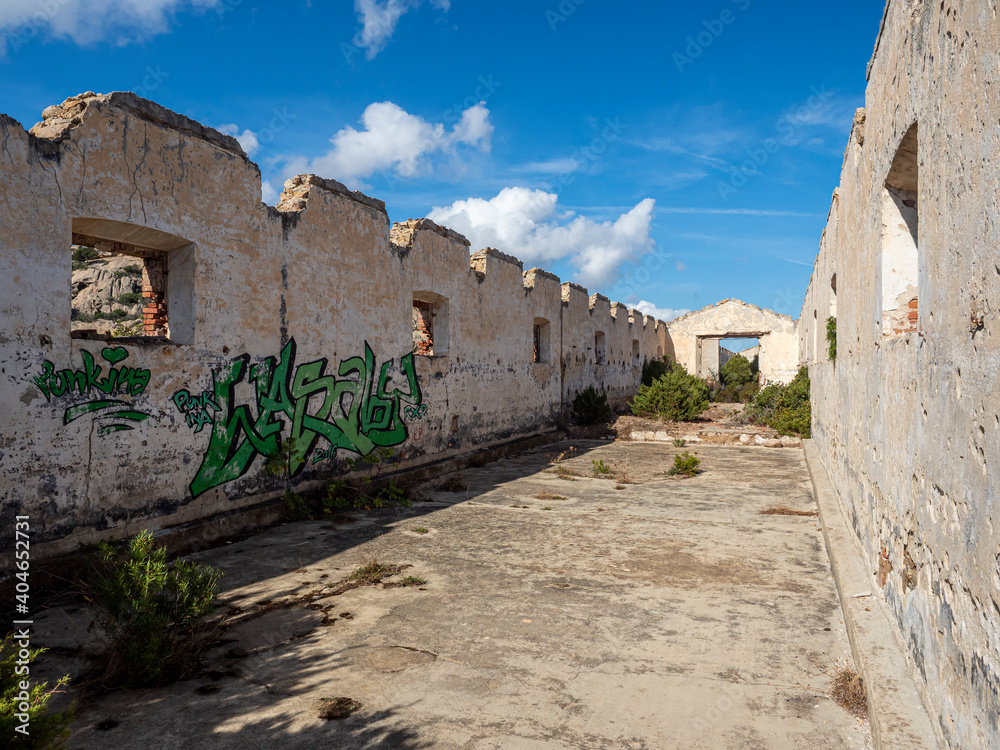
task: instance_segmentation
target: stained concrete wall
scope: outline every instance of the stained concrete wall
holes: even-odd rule
[[[856,117],[800,320],[800,354],[809,362],[813,397],[813,436],[868,563],[876,589],[885,598],[942,740],[950,748],[1000,748],[1000,388],[1000,262],[1000,25],[996,2],[915,3],[893,0],[887,6],[875,56],[870,65],[865,107]],[[894,247],[882,247],[889,220],[885,207],[890,169],[908,130],[918,123],[917,247],[912,261],[917,271],[916,331],[897,333],[883,325],[884,276],[892,271]],[[837,317],[837,358],[831,362],[827,353],[826,318]]]
[[[794,377],[799,367],[799,353],[797,323],[791,317],[733,299],[728,299],[676,319],[667,325],[677,361],[684,365],[688,372],[703,377],[718,373],[720,367],[719,340],[726,338],[759,338],[760,355],[759,366],[764,383],[789,383]]]
[[[73,549],[81,541],[180,524],[252,505],[281,493],[286,484],[263,471],[264,459],[286,444],[293,449],[287,467],[301,487],[314,487],[339,474],[342,459],[389,447],[407,468],[555,429],[577,389],[593,384],[619,403],[637,389],[643,360],[669,348],[665,325],[536,269],[525,272],[517,259],[488,248],[471,256],[464,237],[424,219],[391,227],[383,203],[308,174],[289,181],[276,208],[261,204],[260,173],[235,140],[130,94],[85,95],[48,109],[30,134],[10,118],[0,116],[0,409],[0,487],[4,522],[21,513],[31,516],[35,557]],[[71,242],[82,234],[106,249],[166,253],[167,309],[171,340],[71,335]],[[413,356],[412,301],[432,300],[436,344],[433,356]],[[591,361],[595,329],[606,334],[607,363]],[[534,325],[544,325],[547,355],[534,362]]]

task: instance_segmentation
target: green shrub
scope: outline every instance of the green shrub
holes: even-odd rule
[[[95,249],[87,247],[77,247],[72,252],[72,260],[78,263],[85,263],[100,257],[100,253]]]
[[[572,402],[572,414],[577,423],[584,425],[609,421],[612,416],[612,410],[608,404],[606,393],[598,393],[592,385],[577,393]]]
[[[139,304],[142,299],[141,293],[129,292],[119,296],[117,300],[118,303],[126,306],[133,306]]]
[[[105,685],[127,687],[160,684],[188,676],[198,664],[197,657],[208,630],[205,620],[212,613],[222,572],[210,567],[187,561],[167,562],[165,549],[156,545],[150,531],[143,531],[129,541],[127,547],[119,548],[107,542],[100,543],[91,558],[94,568],[87,595],[94,607],[96,622],[108,639],[109,645],[104,675]]]
[[[645,361],[643,365],[641,385],[651,385],[653,381],[675,370],[680,366],[669,356],[663,358]]]
[[[686,373],[681,366],[671,372],[658,378],[650,386],[641,386],[631,405],[632,413],[637,416],[657,418],[675,421],[691,421],[703,412],[709,405],[708,387],[702,379]]]
[[[699,465],[700,467],[701,460],[687,452],[675,455],[674,466],[669,470],[668,474],[673,476],[677,475],[689,477],[692,477],[700,473]]]
[[[826,338],[829,346],[828,351],[830,360],[835,362],[837,353],[837,320],[833,315],[827,318],[826,327]]]
[[[592,460],[592,465],[593,475],[598,478],[607,477],[613,474],[612,468],[603,461],[603,459],[598,460]]]
[[[810,438],[811,430],[810,382],[807,368],[803,367],[789,385],[770,385],[760,390],[745,412],[745,416],[750,421],[769,426],[782,434]]]
[[[724,385],[737,390],[749,382],[753,379],[753,375],[751,362],[741,355],[736,355],[728,360],[722,367],[719,374],[721,380]]]
[[[17,747],[16,738],[24,736],[15,729],[27,723],[29,735],[20,746],[38,748],[52,748],[62,745],[69,733],[69,724],[73,717],[72,708],[62,713],[46,713],[47,703],[51,697],[69,682],[69,675],[58,680],[50,690],[47,683],[33,683],[23,692],[20,683],[25,680],[31,683],[30,677],[17,673],[20,645],[12,633],[5,636],[0,643],[0,734],[11,747]],[[29,650],[28,663],[29,667],[45,649]],[[21,711],[25,702],[28,711]]]

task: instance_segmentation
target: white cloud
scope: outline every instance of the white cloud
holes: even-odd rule
[[[108,39],[122,45],[132,41],[137,41],[168,30],[170,15],[186,6],[201,9],[214,8],[220,0],[46,0],[3,0],[0,4],[0,56],[8,50],[15,50],[23,43],[40,35],[69,39],[78,44],[86,44]]]
[[[643,300],[632,306],[642,312],[643,314],[652,316],[666,323],[691,311],[687,309],[660,308],[648,301]]]
[[[431,123],[418,116],[410,114],[392,102],[378,102],[368,106],[361,117],[362,131],[349,126],[336,133],[331,140],[333,147],[328,153],[310,160],[303,158],[289,160],[288,165],[292,171],[313,173],[339,180],[353,187],[362,187],[360,180],[378,172],[390,171],[407,178],[434,172],[430,157],[436,154],[453,153],[458,145],[466,145],[488,151],[493,130],[488,109],[481,103],[466,109],[453,129],[449,132],[442,123]]]
[[[260,146],[257,134],[248,129],[244,129],[241,135],[239,128],[236,124],[227,124],[218,127],[217,130],[221,133],[235,137],[250,158],[258,151]]]
[[[503,188],[493,199],[469,198],[445,207],[435,207],[427,216],[467,236],[474,249],[491,246],[517,256],[529,266],[565,258],[578,269],[578,282],[592,288],[608,288],[613,285],[623,264],[652,251],[654,243],[649,234],[656,201],[647,198],[616,220],[602,222],[568,212],[557,213],[557,194],[520,187]]]
[[[355,0],[355,9],[362,26],[353,40],[355,45],[366,50],[366,58],[372,59],[385,48],[394,31],[399,19],[409,11],[422,5],[422,0],[386,0],[382,3],[378,0]],[[432,0],[431,5],[445,11],[450,9],[450,0]]]
[[[265,179],[266,180],[262,180],[262,200],[265,204],[272,205],[276,205],[280,197],[280,193],[273,185],[270,181]]]

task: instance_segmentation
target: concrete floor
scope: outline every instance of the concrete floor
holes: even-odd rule
[[[422,589],[365,587],[304,606],[276,610],[231,630],[239,658],[228,656],[232,642],[207,655],[216,673],[165,688],[110,695],[81,706],[70,748],[464,748],[480,750],[551,748],[866,748],[866,727],[827,698],[830,671],[850,653],[830,569],[816,518],[760,515],[769,506],[815,509],[801,450],[727,447],[676,448],[659,444],[574,442],[579,455],[561,463],[572,471],[590,475],[592,460],[602,459],[635,483],[585,477],[559,478],[548,459],[570,447],[564,443],[462,473],[469,490],[458,493],[426,491],[430,501],[335,528],[319,521],[287,524],[246,540],[193,556],[225,569],[223,603],[251,611],[257,604],[320,590],[371,558],[414,566],[403,573],[428,579]],[[692,480],[665,477],[675,452],[696,450],[706,471]],[[356,698],[364,707],[344,722],[319,719],[322,698]],[[68,639],[73,612],[42,617],[36,641]],[[95,727],[108,719],[119,724],[104,731]]]

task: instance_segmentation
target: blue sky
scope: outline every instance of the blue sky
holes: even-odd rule
[[[284,179],[305,170],[340,180],[386,202],[392,220],[429,216],[470,236],[474,250],[489,244],[619,301],[665,317],[732,296],[798,317],[855,109],[863,104],[865,73],[883,8],[879,0],[851,0],[813,5],[787,0],[714,0],[703,2],[614,3],[601,0],[483,3],[455,0],[4,0],[0,9],[0,110],[31,127],[45,107],[83,91],[130,90],[238,137],[264,173],[264,199],[274,204]]]

